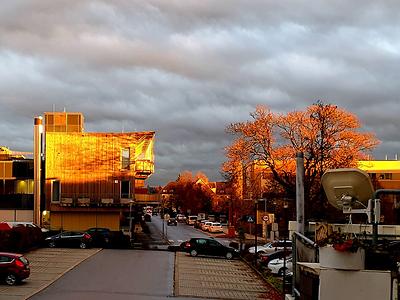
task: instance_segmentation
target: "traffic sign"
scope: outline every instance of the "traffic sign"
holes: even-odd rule
[[[268,215],[264,215],[262,218],[263,221],[268,222],[269,220],[269,216]]]
[[[254,223],[254,217],[252,216],[248,216],[247,222],[250,223]]]

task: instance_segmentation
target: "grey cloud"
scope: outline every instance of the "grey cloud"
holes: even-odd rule
[[[220,179],[219,166],[224,159],[222,150],[232,139],[223,131],[229,123],[246,120],[257,104],[267,104],[275,111],[285,112],[304,108],[319,99],[338,105],[356,114],[368,130],[376,133],[382,143],[375,152],[377,158],[383,158],[386,153],[396,153],[400,146],[398,115],[400,111],[398,100],[400,89],[398,83],[400,47],[400,2],[392,0],[378,1],[323,1],[312,3],[308,1],[236,0],[232,1],[190,0],[186,1],[140,0],[91,1],[86,0],[29,0],[4,1],[0,13],[0,143],[22,151],[29,151],[32,147],[32,117],[52,109],[84,112],[87,131],[156,131],[156,174],[149,180],[153,184],[165,184],[183,170],[203,171],[214,180]]]

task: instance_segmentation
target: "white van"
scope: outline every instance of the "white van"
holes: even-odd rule
[[[192,216],[188,216],[186,220],[186,223],[189,225],[194,225],[197,220],[197,216],[191,215]]]

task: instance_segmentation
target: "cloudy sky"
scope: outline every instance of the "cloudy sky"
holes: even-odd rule
[[[265,104],[278,113],[304,108],[320,99],[347,109],[360,118],[366,130],[373,131],[382,142],[374,154],[376,159],[393,158],[400,150],[400,1],[339,0],[335,1],[235,0],[228,1],[190,0],[114,0],[95,1],[75,0],[2,0],[0,13],[0,144],[21,151],[33,151],[33,117],[47,111],[79,111],[85,113],[85,131],[156,131],[156,172],[148,183],[160,186],[175,178],[182,170],[203,171],[213,180],[220,180],[220,165],[224,159],[223,149],[231,140],[223,131],[229,123],[246,120],[257,104]]]

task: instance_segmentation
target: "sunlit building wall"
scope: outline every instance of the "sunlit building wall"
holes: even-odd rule
[[[50,225],[51,229],[84,230],[90,227],[107,227],[114,230],[120,229],[120,218],[131,202],[136,201],[135,187],[144,186],[144,182],[154,171],[154,157],[153,148],[155,132],[105,133],[86,133],[83,129],[83,116],[79,113],[54,113],[45,113],[45,121],[51,121],[58,124],[45,124],[46,131],[45,144],[46,204],[50,211]],[[69,120],[69,124],[62,124]],[[68,116],[72,114],[74,118]]]

